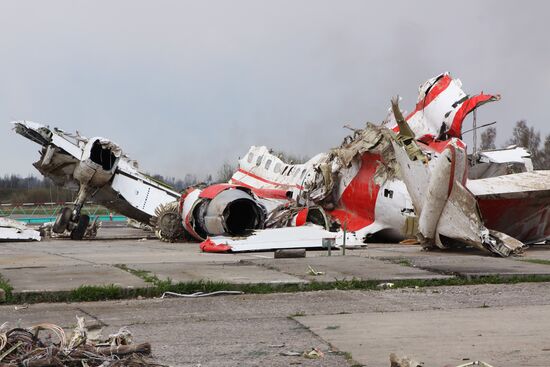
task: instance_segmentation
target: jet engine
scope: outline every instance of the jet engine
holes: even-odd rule
[[[187,232],[197,239],[202,241],[209,236],[228,235],[238,236],[245,235],[253,230],[265,228],[266,210],[259,202],[251,191],[243,187],[226,184],[221,184],[208,187],[203,190],[194,189],[183,200],[181,213],[184,227]]]

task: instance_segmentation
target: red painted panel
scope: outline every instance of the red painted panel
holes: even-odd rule
[[[487,95],[482,93],[468,99],[462,103],[455,115],[452,122],[451,126],[448,131],[447,134],[452,137],[461,138],[462,136],[462,126],[464,118],[472,111],[476,108],[484,104],[492,101],[496,101],[500,99],[500,95]]]
[[[378,194],[380,187],[374,181],[374,176],[380,160],[380,155],[366,152],[362,157],[362,161],[360,170],[347,187],[340,198],[339,207],[328,214],[338,219],[342,225],[347,221],[347,228],[351,231],[356,231],[374,222],[375,218],[375,207]]]
[[[217,244],[214,242],[209,238],[208,238],[200,244],[200,248],[203,252],[218,253],[225,253],[230,251],[231,250],[231,246],[224,244]]]
[[[304,208],[297,214],[296,219],[296,226],[302,226],[306,223],[308,212],[309,210],[306,208]]]
[[[207,187],[200,193],[199,197],[203,198],[212,199],[218,195],[219,193],[235,186],[230,184],[216,184]]]
[[[452,80],[451,75],[445,75],[438,80],[434,84],[430,89],[424,99],[418,102],[415,107],[415,110],[410,113],[405,119],[408,120],[416,113],[422,110],[426,107],[445,90],[448,88]],[[396,132],[399,132],[399,127],[396,126],[392,129]]]
[[[532,197],[533,198],[516,198],[512,199],[502,198],[494,199],[478,198],[478,202],[483,216],[485,227],[505,233],[523,242],[535,242],[550,237],[550,203],[548,199]]]

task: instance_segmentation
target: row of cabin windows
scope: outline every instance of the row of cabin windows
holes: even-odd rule
[[[290,176],[293,171],[292,177],[296,177],[300,171],[300,168],[293,167],[286,165],[281,172],[281,163],[277,162],[274,166],[273,171],[274,173],[284,175]],[[272,159],[269,159],[265,162],[264,169],[269,170],[272,164]],[[252,163],[254,159],[254,155],[252,152],[248,154],[247,161],[248,163]],[[264,157],[259,155],[256,160],[256,166],[260,166]],[[301,170],[300,179],[304,178],[306,172],[305,168]]]

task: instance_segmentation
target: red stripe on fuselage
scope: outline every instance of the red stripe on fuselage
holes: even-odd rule
[[[428,106],[432,102],[444,91],[448,88],[452,80],[451,75],[445,75],[435,82],[435,83],[430,89],[427,95],[420,101],[415,105],[415,110],[410,113],[405,119],[408,120],[416,113],[422,110]],[[396,126],[392,129],[396,132],[399,131],[399,127]]]
[[[374,176],[380,160],[380,155],[366,152],[362,156],[362,161],[359,171],[344,191],[340,199],[339,205],[337,209],[329,213],[340,221],[342,227],[347,221],[347,229],[351,231],[355,231],[365,227],[373,223],[375,219],[375,209],[377,197],[380,187],[374,181]]]

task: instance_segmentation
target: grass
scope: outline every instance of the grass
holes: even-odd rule
[[[170,279],[163,280],[148,271],[130,268],[124,264],[117,264],[117,268],[128,272],[144,280],[150,286],[139,288],[124,288],[115,285],[95,286],[82,286],[71,291],[14,293],[13,289],[7,281],[0,276],[0,287],[6,291],[6,303],[16,304],[21,303],[54,302],[83,302],[128,299],[140,297],[148,298],[159,297],[165,292],[171,292],[187,294],[199,292],[232,291],[239,291],[250,294],[284,293],[307,292],[333,290],[362,290],[383,291],[377,286],[384,281],[355,279],[347,280],[336,280],[329,282],[289,283],[269,283],[239,284],[201,280],[175,283]],[[416,288],[489,284],[508,284],[542,282],[550,282],[550,275],[523,275],[521,276],[484,276],[468,278],[464,277],[456,277],[444,279],[412,279],[391,281],[394,285],[391,289],[404,288]],[[301,312],[291,316],[303,316]],[[549,265],[550,261],[540,260]]]
[[[6,299],[7,300],[9,300],[12,295],[12,292],[13,288],[8,282],[5,278],[4,279],[0,273],[0,289],[2,289],[5,291]]]
[[[143,279],[151,286],[140,288],[123,288],[115,285],[97,286],[82,286],[71,291],[14,293],[12,287],[4,280],[0,279],[0,288],[6,289],[6,303],[12,304],[46,302],[74,302],[128,299],[140,297],[148,298],[159,297],[166,291],[187,294],[198,292],[231,291],[241,291],[247,294],[287,293],[331,290],[361,290],[382,291],[376,286],[383,281],[353,279],[349,280],[337,280],[330,282],[291,283],[291,284],[272,283],[238,284],[209,281],[173,282],[169,279],[161,280],[147,271],[132,269],[123,264],[116,266]],[[526,276],[486,276],[471,278],[458,277],[443,279],[419,280],[396,280],[392,289],[403,288],[417,288],[445,286],[456,286],[490,284],[509,284],[539,282],[550,282],[550,275],[528,275]]]
[[[405,258],[400,258],[398,259],[391,262],[393,262],[399,265],[405,266],[408,267],[412,267],[414,266],[410,260]]]

